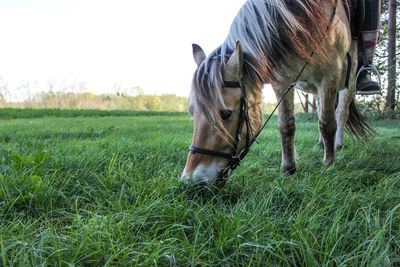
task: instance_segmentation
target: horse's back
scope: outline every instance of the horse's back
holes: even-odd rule
[[[343,1],[338,1],[338,5],[331,23],[327,28],[328,30],[326,39],[320,42],[323,45],[327,56],[326,58],[322,58],[317,55],[313,56],[297,84],[297,88],[302,90],[305,92],[317,95],[322,86],[321,85],[325,79],[333,79],[333,78],[341,80],[339,91],[345,88],[344,84],[346,79],[347,68],[350,67],[348,64],[347,54],[349,53],[352,59],[355,59],[356,51],[356,41],[352,40],[350,25],[347,15],[347,11],[342,2]],[[298,71],[293,67],[293,73],[289,76],[295,76]],[[327,11],[327,16],[331,16],[333,10]],[[300,66],[302,63],[300,60],[297,64]]]

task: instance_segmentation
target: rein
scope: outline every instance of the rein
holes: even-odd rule
[[[248,101],[246,96],[246,92],[243,80],[243,78],[239,81],[223,81],[223,87],[236,88],[240,88],[241,92],[240,107],[237,131],[236,132],[235,140],[233,144],[231,153],[226,153],[202,148],[190,145],[189,149],[192,155],[196,153],[209,155],[228,159],[229,161],[227,167],[220,172],[217,179],[217,186],[221,187],[225,185],[227,178],[231,173],[234,170],[240,165],[240,163],[248,153],[254,142],[257,142],[257,138],[268,123],[285,97],[293,87],[295,87],[300,77],[309,63],[312,57],[315,53],[313,50],[310,55],[298,73],[295,79],[288,87],[283,94],[267,119],[255,135],[252,134],[251,125],[248,113]],[[246,144],[243,150],[238,153],[238,146],[241,139],[241,134],[244,123],[246,123],[247,133]],[[327,33],[337,12],[337,0],[333,12],[330,21],[327,27]]]

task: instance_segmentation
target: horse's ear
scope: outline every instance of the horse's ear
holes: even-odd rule
[[[193,54],[193,55],[195,62],[198,66],[205,60],[206,56],[205,52],[203,50],[200,46],[196,44],[192,44]]]
[[[233,78],[240,79],[242,74],[243,58],[243,52],[239,41],[237,41],[235,50],[231,56],[226,64],[225,71],[226,75],[233,76],[235,76],[230,78],[232,79]]]

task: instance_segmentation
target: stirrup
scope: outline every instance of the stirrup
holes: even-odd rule
[[[363,95],[367,95],[380,94],[382,86],[381,85],[381,77],[378,71],[373,65],[369,64],[368,66],[364,66],[364,65],[358,70],[354,84],[354,86],[356,94]],[[363,71],[372,72],[377,75],[378,78],[379,90],[369,91],[358,91],[357,88],[357,84],[359,76]]]

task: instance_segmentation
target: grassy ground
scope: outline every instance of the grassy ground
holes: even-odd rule
[[[183,112],[163,111],[154,111],[120,110],[104,110],[64,109],[32,109],[28,108],[24,109],[8,108],[0,108],[0,118],[5,120],[9,119],[24,118],[32,118],[55,117],[64,117],[68,118],[79,117],[101,117],[112,116],[116,117],[127,116],[183,116],[187,114]]]
[[[0,266],[95,266],[99,265],[122,266],[287,266],[291,265],[310,266],[400,266],[400,121],[381,121],[374,123],[380,136],[369,142],[357,143],[347,138],[345,148],[337,154],[337,163],[327,168],[322,167],[322,152],[317,146],[317,125],[316,120],[298,119],[297,130],[298,173],[290,177],[280,173],[280,141],[275,118],[267,128],[242,164],[234,173],[223,190],[217,193],[189,188],[177,180],[185,163],[192,132],[192,119],[186,115],[135,116],[46,118],[44,113],[36,118],[9,119],[0,121]]]

